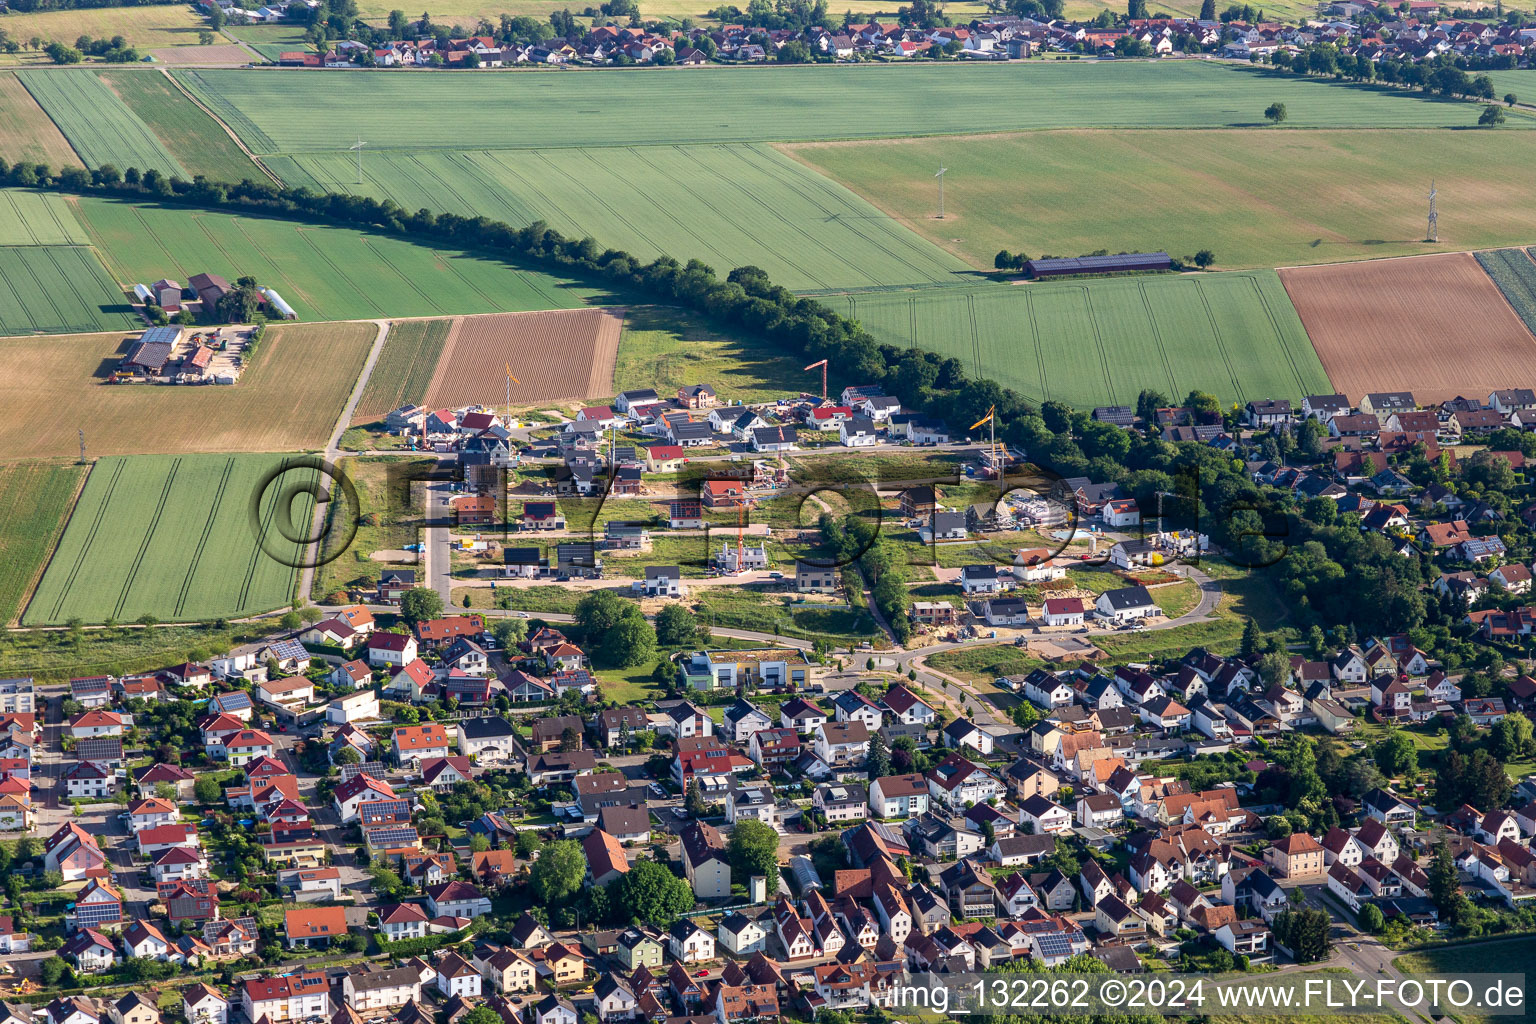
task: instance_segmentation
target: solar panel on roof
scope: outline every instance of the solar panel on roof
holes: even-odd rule
[[[364,833],[368,844],[375,847],[388,848],[414,845],[419,842],[419,836],[415,827],[401,826],[371,828]]]
[[[220,711],[234,711],[252,707],[252,702],[248,693],[241,690],[229,693],[217,695],[213,699],[214,704]]]
[[[374,822],[396,819],[403,815],[409,821],[410,809],[410,802],[402,799],[373,801],[362,804],[359,809],[359,815],[364,825]]]
[[[280,640],[270,645],[272,654],[279,660],[309,658],[308,653],[301,643],[295,640]]]
[[[340,778],[343,783],[348,781],[359,774],[365,774],[371,777],[382,781],[386,774],[385,766],[380,762],[373,762],[356,763],[341,765]]]
[[[1036,934],[1035,939],[1043,958],[1070,957],[1072,954],[1071,945],[1065,936],[1058,932]]]
[[[76,761],[110,761],[122,759],[122,744],[120,739],[115,736],[77,739],[75,746]]]

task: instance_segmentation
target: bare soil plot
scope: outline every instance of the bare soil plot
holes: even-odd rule
[[[511,387],[511,402],[515,407],[550,401],[575,400],[610,394],[623,316],[622,310],[583,309],[466,317],[457,321],[450,333],[427,391],[427,403],[435,407],[476,403],[501,405],[506,399],[506,367],[521,382]]]
[[[0,73],[0,149],[12,162],[25,161],[45,163],[54,169],[70,166],[82,166],[82,161],[57,127],[12,72]]]
[[[78,455],[77,427],[83,427],[89,455],[213,452],[279,452],[322,448],[357,378],[377,330],[372,323],[290,324],[269,329],[243,378],[234,386],[109,385],[103,380],[127,350],[129,336],[120,333],[0,339],[0,406],[8,412],[0,421],[0,451],[12,459]]]
[[[1354,400],[1366,392],[1411,390],[1421,403],[1439,402],[1461,394],[1482,394],[1526,377],[1536,352],[1536,341],[1470,253],[1451,254],[1291,269],[1278,271],[1334,387]]]

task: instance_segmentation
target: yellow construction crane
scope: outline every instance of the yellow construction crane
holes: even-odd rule
[[[970,430],[974,430],[985,424],[990,424],[990,435],[988,448],[992,461],[992,468],[1000,478],[1002,474],[1003,460],[1000,458],[995,433],[995,404],[983,418],[971,425]]]
[[[513,383],[521,383],[511,372],[509,363],[504,363],[506,382],[506,406],[504,410],[505,416],[509,418],[511,405],[510,396],[510,390]]]

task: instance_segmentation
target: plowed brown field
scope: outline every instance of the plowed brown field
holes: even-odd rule
[[[476,403],[501,405],[506,399],[505,367],[521,382],[512,385],[511,399],[513,406],[564,400],[577,400],[610,395],[622,321],[622,311],[590,308],[586,309],[473,316],[459,319],[451,330],[427,392],[426,403],[436,408]]]
[[[1468,252],[1451,254],[1279,270],[1280,277],[1336,390],[1357,402],[1364,393],[1399,390],[1412,391],[1421,404],[1436,403],[1460,395],[1482,395],[1527,379],[1536,353],[1536,338],[1527,330],[1494,283]]]

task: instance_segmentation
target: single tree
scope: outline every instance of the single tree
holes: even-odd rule
[[[403,592],[400,603],[400,616],[406,623],[414,628],[419,622],[441,617],[444,607],[442,598],[435,590],[418,587]]]
[[[727,857],[733,869],[744,879],[759,875],[767,878],[767,894],[770,899],[778,892],[778,849],[780,837],[774,828],[761,821],[753,819],[737,821],[733,828],[727,846]]]
[[[1267,107],[1264,112],[1264,115],[1271,123],[1278,124],[1285,121],[1288,116],[1288,112],[1285,103],[1281,102],[1276,102]]]
[[[1484,127],[1491,127],[1503,124],[1506,120],[1504,109],[1494,104],[1487,104],[1478,118],[1478,125]]]
[[[570,900],[580,889],[587,870],[586,859],[581,847],[576,841],[563,839],[552,842],[542,850],[530,873],[529,883],[534,896],[546,906],[558,905]]]

